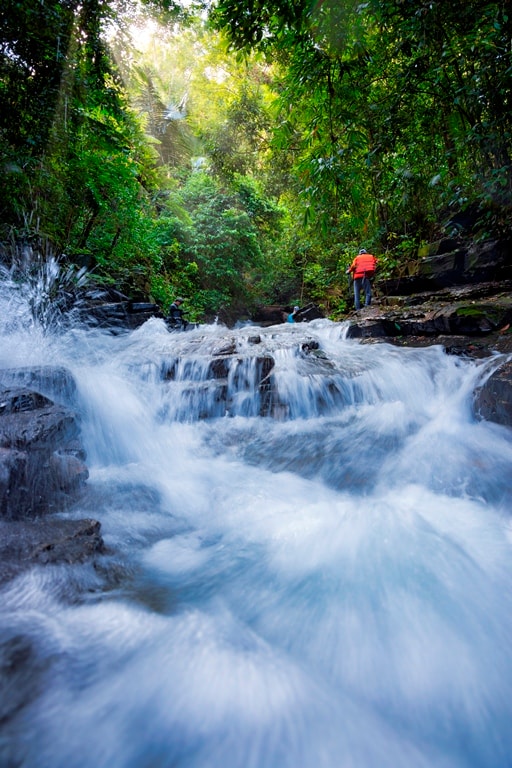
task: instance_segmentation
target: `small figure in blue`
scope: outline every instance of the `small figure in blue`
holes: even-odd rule
[[[287,322],[291,323],[295,323],[296,319],[295,318],[300,309],[300,307],[296,305],[297,306],[294,306],[293,310],[289,315],[288,313]]]

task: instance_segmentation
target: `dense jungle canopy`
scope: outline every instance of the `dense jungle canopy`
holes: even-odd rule
[[[219,0],[211,4],[175,4],[170,0],[3,0],[0,11],[0,237],[4,256],[18,257],[27,243],[67,263],[87,267],[95,280],[115,285],[130,296],[167,305],[177,290],[188,297],[196,318],[210,318],[222,310],[242,314],[260,303],[291,303],[314,300],[335,318],[344,315],[347,295],[345,268],[361,245],[381,256],[381,275],[398,273],[423,244],[453,233],[479,239],[510,235],[512,191],[512,23],[507,2],[424,0]]]

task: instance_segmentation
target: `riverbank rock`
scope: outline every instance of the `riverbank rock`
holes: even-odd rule
[[[55,402],[73,408],[76,404],[77,389],[75,381],[69,370],[61,366],[31,366],[15,368],[0,369],[0,386],[8,388],[19,387],[34,390]]]
[[[434,344],[440,336],[468,337],[468,348],[473,340],[489,338],[494,334],[506,331],[512,323],[512,246],[511,240],[476,242],[456,236],[442,239],[437,242],[422,246],[419,250],[417,260],[407,263],[407,273],[389,279],[375,280],[375,301],[371,306],[349,316],[350,323],[349,336],[353,338],[385,338],[394,342],[414,344],[416,339],[426,339]]]
[[[429,337],[434,343],[437,336],[465,336],[473,339],[487,337],[496,332],[506,330],[512,323],[512,283],[508,282],[498,287],[492,284],[485,284],[461,287],[437,292],[416,294],[412,297],[395,296],[391,301],[388,297],[384,298],[378,294],[373,304],[349,316],[350,326],[348,332],[348,338],[372,338],[403,339],[409,337]]]
[[[511,244],[495,242],[466,246],[454,241],[446,244],[446,253],[440,243],[436,253],[429,253],[417,266],[416,274],[392,281],[376,281],[373,305],[347,315],[350,322],[347,337],[360,339],[362,343],[383,341],[400,346],[426,346],[439,343],[450,354],[475,358],[483,358],[498,353],[505,355],[512,355],[512,313]],[[497,370],[475,394],[474,408],[475,416],[512,427],[512,366],[506,357]]]

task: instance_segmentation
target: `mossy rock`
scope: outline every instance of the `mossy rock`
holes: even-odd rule
[[[456,316],[463,318],[471,318],[476,320],[485,319],[489,321],[493,326],[497,328],[510,322],[512,311],[512,300],[504,297],[500,302],[494,303],[461,305],[456,308]]]

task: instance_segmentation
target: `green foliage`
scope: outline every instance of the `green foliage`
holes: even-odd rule
[[[348,292],[345,269],[362,243],[381,258],[380,275],[405,274],[414,266],[418,246],[443,236],[443,222],[466,207],[474,210],[473,237],[508,236],[512,203],[511,15],[504,0],[477,0],[464,4],[419,0],[327,0],[321,3],[268,0],[220,0],[210,11],[209,27],[194,9],[168,0],[146,0],[142,17],[133,2],[121,5],[127,14],[107,47],[106,27],[114,21],[114,0],[83,2],[76,0],[3,0],[0,23],[0,237],[16,232],[25,238],[31,228],[77,263],[94,263],[96,275],[135,296],[151,296],[166,307],[176,292],[187,294],[194,318],[268,301],[287,303],[293,298],[316,301],[335,316],[343,312]],[[137,53],[129,42],[130,22],[147,19],[151,8],[167,23],[150,49]],[[223,35],[243,55],[229,55]]]
[[[22,7],[18,3],[13,12],[25,25],[19,42],[5,41],[7,46],[16,45],[19,58],[7,63],[8,75],[2,74],[1,84],[14,102],[21,128],[19,138],[5,130],[0,133],[0,160],[4,165],[6,182],[0,193],[0,227],[20,229],[28,218],[51,241],[58,252],[65,252],[68,258],[95,264],[97,275],[136,295],[147,294],[148,274],[159,266],[150,196],[158,180],[154,167],[154,156],[124,98],[121,85],[101,36],[101,26],[108,14],[108,5],[87,4],[73,10],[65,38],[62,23],[56,26],[56,19],[68,18],[69,5],[56,1],[44,5],[31,0]],[[35,62],[33,77],[38,85],[37,94],[31,77],[26,77],[26,66],[37,54],[48,64],[39,72]],[[23,97],[11,86],[15,67],[18,80],[23,83]],[[30,26],[36,16],[45,31],[34,34]],[[41,127],[40,107],[42,98],[46,100],[44,132]],[[51,90],[46,83],[47,78],[60,84]],[[25,133],[35,137],[23,145]]]
[[[139,65],[131,71],[131,100],[146,131],[152,138],[154,147],[161,165],[175,167],[186,165],[198,149],[198,143],[192,133],[187,121],[183,95],[175,86],[170,93],[160,74],[151,65]]]
[[[210,176],[200,173],[193,173],[183,188],[174,194],[188,214],[188,222],[175,217],[169,221],[174,236],[179,244],[179,257],[181,264],[197,264],[197,299],[208,313],[218,311],[220,307],[229,306],[234,296],[239,301],[249,301],[250,291],[245,279],[251,268],[258,263],[261,255],[257,228],[248,211],[244,209],[242,200],[239,195],[225,193]]]
[[[25,155],[37,156],[46,145],[60,91],[60,81],[66,62],[66,56],[73,39],[75,14],[79,7],[79,2],[59,3],[19,2],[15,0],[3,0],[0,21],[0,129],[1,145],[18,149]]]
[[[511,16],[505,2],[481,0],[461,5],[420,0],[374,0],[368,3],[326,1],[321,4],[282,4],[269,0],[255,5],[249,0],[220,0],[213,15],[214,23],[226,30],[234,46],[245,51],[260,49],[280,61],[279,106],[272,137],[273,154],[286,153],[291,160],[291,171],[299,181],[305,226],[314,227],[322,239],[355,245],[361,239],[373,241],[377,251],[385,250],[388,265],[409,259],[410,249],[403,244],[440,237],[442,219],[476,201],[480,209],[479,230],[484,237],[509,231],[512,199],[511,146]]]
[[[266,86],[257,79],[258,71],[247,67],[248,78],[241,86],[241,90],[228,106],[226,118],[211,131],[205,145],[211,159],[212,169],[219,176],[230,180],[237,175],[263,175],[265,158],[268,146],[271,127],[268,106],[265,102]]]

